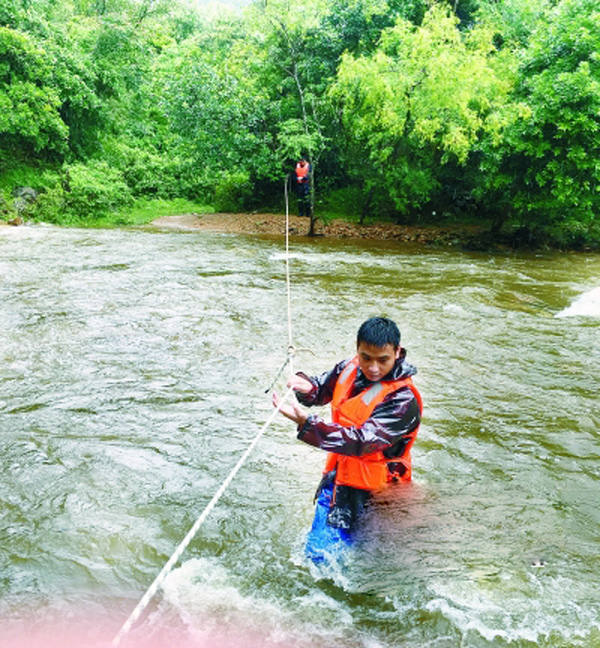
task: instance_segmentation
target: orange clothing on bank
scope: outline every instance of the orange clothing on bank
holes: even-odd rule
[[[296,177],[298,182],[301,183],[308,182],[309,178],[309,164],[307,163],[302,166],[300,162],[296,166]]]

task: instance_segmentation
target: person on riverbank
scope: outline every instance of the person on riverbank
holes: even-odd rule
[[[306,216],[310,217],[310,181],[311,165],[303,158],[298,161],[295,169],[296,189],[298,200],[299,216]]]
[[[288,387],[292,387],[300,404],[282,404],[278,394],[273,394],[273,405],[280,408],[282,414],[297,424],[297,439],[328,452],[324,473],[316,495],[317,505],[314,522],[307,541],[307,554],[316,562],[321,561],[330,546],[340,542],[348,543],[361,512],[370,494],[391,481],[411,481],[411,461],[410,452],[419,428],[422,408],[421,398],[411,379],[417,369],[406,361],[406,350],[400,346],[400,332],[395,322],[387,318],[375,317],[364,322],[357,331],[357,355],[340,362],[331,370],[313,378],[301,372],[289,378]],[[331,403],[332,422],[327,422],[318,416],[308,414],[302,406],[322,405]]]

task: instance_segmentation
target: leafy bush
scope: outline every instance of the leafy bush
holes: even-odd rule
[[[200,177],[198,166],[193,160],[168,152],[158,152],[149,141],[126,141],[122,138],[112,137],[107,139],[102,143],[103,157],[114,169],[119,169],[125,182],[126,182],[135,198],[155,198],[168,200],[181,197],[202,202],[214,193],[214,187],[209,184],[207,180]]]
[[[121,169],[123,178],[135,196],[152,196],[160,198],[170,198],[178,195],[179,189],[176,166],[171,159],[160,155],[150,150],[130,147],[123,145],[123,154],[117,166]]]
[[[34,215],[36,219],[65,224],[69,224],[84,221],[96,221],[113,211],[131,204],[133,200],[130,189],[123,179],[121,173],[102,161],[91,161],[86,164],[78,163],[64,166],[60,174],[48,174],[44,176],[45,190],[38,200]]]
[[[600,224],[592,222],[586,224],[576,220],[569,220],[560,226],[556,226],[550,229],[550,233],[554,245],[565,248],[582,250],[583,249],[600,249]]]
[[[105,161],[92,161],[85,164],[74,164],[65,166],[65,206],[67,211],[75,215],[92,220],[109,212],[132,202],[131,192],[119,171],[113,169]]]
[[[600,167],[597,161],[600,126],[600,93],[598,52],[600,48],[600,14],[596,0],[563,0],[550,9],[546,18],[533,33],[527,48],[519,58],[518,80],[505,110],[505,123],[499,132],[500,136],[483,142],[481,185],[488,191],[482,196],[489,205],[502,205],[506,212],[517,217],[531,230],[545,230],[551,233],[564,229],[564,239],[578,244],[588,236],[588,224],[593,222],[600,208]]]
[[[76,222],[73,217],[65,212],[64,197],[64,193],[59,183],[57,186],[50,188],[47,187],[39,196],[28,215],[35,220],[44,222],[62,224],[67,225]]]
[[[253,191],[253,187],[250,181],[249,176],[246,172],[239,171],[224,174],[216,186],[214,200],[217,211],[230,212],[242,211],[248,208]]]

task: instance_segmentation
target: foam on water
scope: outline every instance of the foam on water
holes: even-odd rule
[[[290,253],[288,254],[284,252],[277,252],[270,255],[268,259],[276,261],[282,260],[284,261],[288,259],[290,260],[295,259],[299,259],[308,260],[309,255],[302,255],[298,253]]]
[[[578,635],[588,635],[598,628],[598,619],[591,610],[579,604],[581,593],[562,577],[539,577],[533,574],[512,574],[507,571],[499,575],[498,582],[485,584],[468,581],[449,583],[436,582],[430,585],[433,596],[425,606],[427,610],[440,613],[457,627],[463,637],[478,636],[490,643],[500,639],[510,643],[529,642],[540,644],[551,636],[560,637],[571,645],[580,645],[577,640]],[[574,617],[579,621],[575,626],[571,621]]]
[[[245,591],[236,572],[216,558],[193,558],[169,575],[163,586],[163,607],[175,612],[187,629],[188,634],[194,645],[245,646],[249,648],[289,645],[308,648],[316,641],[323,641],[324,630],[321,624],[315,627],[314,620],[328,618],[332,643],[340,639],[344,629],[352,627],[353,619],[343,603],[319,591],[295,598],[288,607],[277,595],[269,596],[268,588],[257,597],[256,591]],[[168,611],[162,608],[156,616],[157,624],[162,625]]]
[[[584,293],[575,299],[575,301],[568,307],[556,314],[556,318],[570,317],[577,316],[600,317],[600,287],[597,287]]]

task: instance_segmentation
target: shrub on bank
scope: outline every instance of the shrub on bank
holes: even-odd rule
[[[228,212],[236,212],[243,211],[249,208],[249,204],[253,193],[253,187],[247,172],[239,171],[224,173],[215,187],[214,196],[214,200],[217,211]]]
[[[60,224],[71,224],[81,222],[93,222],[118,209],[132,204],[133,196],[121,173],[102,161],[92,161],[85,164],[80,163],[64,165],[60,173],[46,173],[43,177],[44,189],[37,202],[32,215],[35,219]]]

